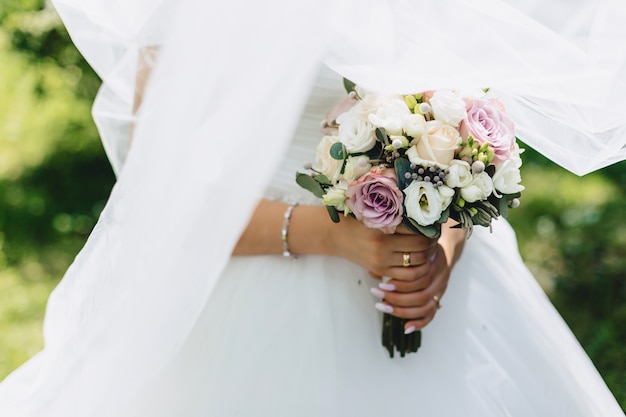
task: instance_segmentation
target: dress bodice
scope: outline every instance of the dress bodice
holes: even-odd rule
[[[298,202],[304,204],[319,204],[319,200],[309,192],[298,186],[295,181],[295,175],[297,171],[306,172],[303,167],[305,163],[314,161],[316,146],[322,137],[321,124],[328,112],[340,101],[346,96],[341,76],[325,66],[319,68],[318,75],[288,149],[282,159],[264,193],[264,198],[289,202]]]

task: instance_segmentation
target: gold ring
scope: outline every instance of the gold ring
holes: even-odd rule
[[[403,267],[407,267],[411,266],[410,257],[410,253],[404,253],[403,256]]]
[[[440,309],[441,307],[440,300],[439,296],[436,295],[432,298],[436,306],[436,309]]]

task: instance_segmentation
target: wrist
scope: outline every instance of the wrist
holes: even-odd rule
[[[442,233],[439,240],[439,244],[444,252],[449,267],[451,268],[456,264],[462,253],[466,239],[466,232],[460,228],[452,228],[455,224],[445,223],[442,228]]]
[[[333,240],[331,235],[335,225],[330,219],[325,208],[320,206],[314,206],[300,205],[292,211],[289,229],[289,244],[290,252],[295,255],[304,254],[331,255]]]

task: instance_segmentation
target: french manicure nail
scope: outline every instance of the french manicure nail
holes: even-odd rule
[[[396,286],[392,284],[384,283],[384,282],[379,284],[379,288],[380,288],[386,291],[394,291],[396,290]]]
[[[413,333],[416,329],[415,326],[411,326],[407,328],[406,328],[404,332],[405,336],[406,335]]]
[[[381,290],[377,288],[374,287],[369,289],[372,295],[378,298],[382,299],[385,297],[385,293]]]
[[[393,307],[390,306],[386,304],[380,303],[376,303],[375,306],[376,309],[384,313],[388,313],[389,314],[393,313]]]

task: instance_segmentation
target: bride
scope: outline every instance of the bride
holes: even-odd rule
[[[499,1],[393,2],[292,2],[275,0],[263,2],[139,1],[58,0],[56,5],[81,49],[105,81],[93,110],[119,181],[87,244],[49,300],[44,329],[45,349],[0,384],[1,416],[372,416],[384,413],[429,416],[623,416],[621,409],[565,324],[538,287],[518,255],[514,233],[503,219],[494,223],[493,231],[477,228],[467,242],[462,231],[445,226],[438,242],[406,233],[382,235],[348,217],[333,225],[322,207],[294,183],[295,172],[314,157],[321,119],[343,98],[342,75],[378,91],[417,91],[454,86],[470,89],[489,84],[505,101],[526,141],[580,173],[624,156],[623,86],[620,64],[581,47],[584,36],[592,47],[616,35],[621,20],[610,2],[593,3],[593,25],[547,29],[547,22],[535,20],[529,3],[522,11]],[[417,353],[391,359],[380,343],[380,310],[408,319],[405,331],[423,330],[423,345]],[[138,87],[149,71],[150,79],[137,117],[132,117]],[[625,52],[617,40],[612,50],[608,55]],[[133,142],[129,150],[127,141],[134,123]]]

